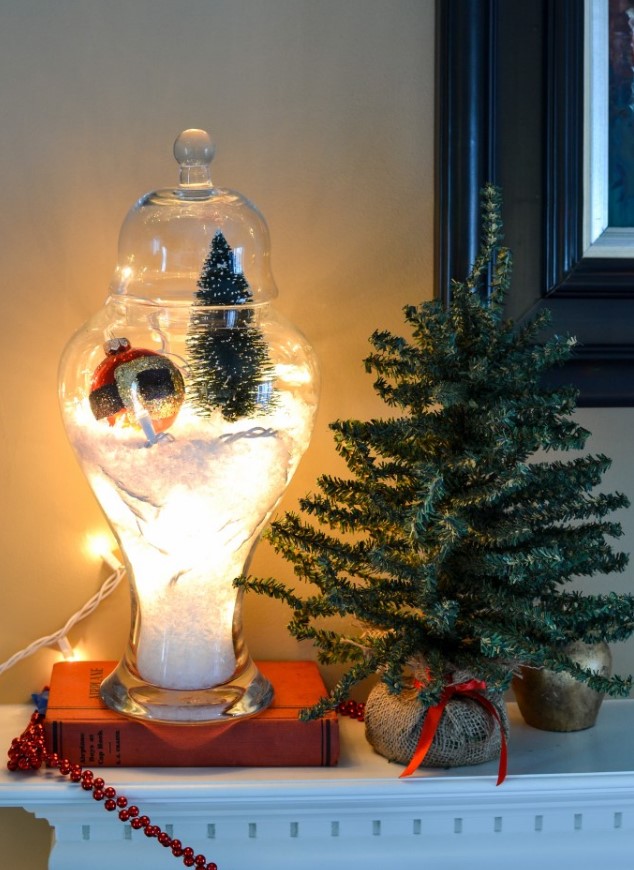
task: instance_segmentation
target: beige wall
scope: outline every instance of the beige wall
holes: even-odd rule
[[[333,462],[334,453],[327,423],[338,416],[365,416],[380,410],[360,361],[368,350],[367,337],[379,326],[401,329],[401,306],[432,294],[433,86],[433,0],[37,0],[0,0],[0,292],[2,296],[2,340],[0,344],[0,481],[4,505],[0,534],[3,568],[0,662],[38,637],[56,629],[97,590],[106,573],[82,549],[86,535],[105,524],[66,442],[57,407],[57,363],[66,339],[102,302],[115,261],[117,233],[126,211],[141,193],[176,180],[170,146],[181,129],[198,126],[211,130],[218,144],[213,176],[217,184],[238,189],[255,201],[269,221],[281,308],[312,341],[321,361],[323,392],[314,440],[282,507],[290,507]],[[121,588],[70,636],[90,657],[118,657],[126,641],[128,624],[127,589]],[[297,650],[286,636],[284,611],[262,599],[247,602],[247,635],[258,657],[310,656],[310,649]],[[14,811],[0,813],[4,858],[15,869],[45,867],[46,833]],[[0,677],[0,702],[23,702],[47,681],[56,654],[46,649]],[[259,573],[289,573],[263,545],[252,568]]]

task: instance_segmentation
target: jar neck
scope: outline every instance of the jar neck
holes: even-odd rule
[[[272,305],[271,301],[249,303],[233,306],[209,306],[198,304],[192,297],[187,301],[180,299],[169,300],[161,299],[150,299],[112,294],[106,299],[105,308],[115,316],[129,322],[167,323],[185,328],[194,317],[205,319],[211,325],[224,326],[228,328],[240,326],[266,319],[271,311]]]

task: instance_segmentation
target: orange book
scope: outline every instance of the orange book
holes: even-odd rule
[[[299,710],[315,703],[327,693],[316,663],[306,661],[258,662],[258,667],[274,686],[275,696],[271,706],[256,716],[232,722],[193,726],[146,722],[126,717],[106,707],[99,697],[99,684],[116,666],[115,662],[82,662],[58,662],[53,668],[47,712],[44,721],[48,748],[61,756],[84,766],[157,766],[172,767],[223,766],[332,766],[337,764],[339,753],[339,736],[337,716],[334,712],[309,723],[298,719]]]

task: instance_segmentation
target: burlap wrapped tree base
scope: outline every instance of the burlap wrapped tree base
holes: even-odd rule
[[[448,701],[428,753],[422,763],[423,767],[450,767],[479,764],[497,758],[501,749],[500,726],[490,711],[476,700],[455,696]],[[427,711],[415,696],[404,700],[403,696],[390,694],[383,683],[379,683],[370,691],[365,710],[365,722],[366,736],[375,751],[392,761],[408,764],[415,752]],[[508,716],[503,698],[498,694],[486,694],[487,699],[496,707],[506,736],[509,730]]]

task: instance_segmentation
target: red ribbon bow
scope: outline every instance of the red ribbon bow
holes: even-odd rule
[[[496,786],[501,785],[507,774],[507,748],[506,737],[498,710],[483,693],[486,689],[486,682],[474,679],[461,683],[447,686],[443,691],[440,702],[427,711],[416,748],[410,761],[404,771],[400,774],[400,778],[409,777],[420,766],[430,749],[444,711],[447,704],[451,698],[457,695],[473,699],[482,705],[494,718],[500,727],[501,739],[500,759]]]

